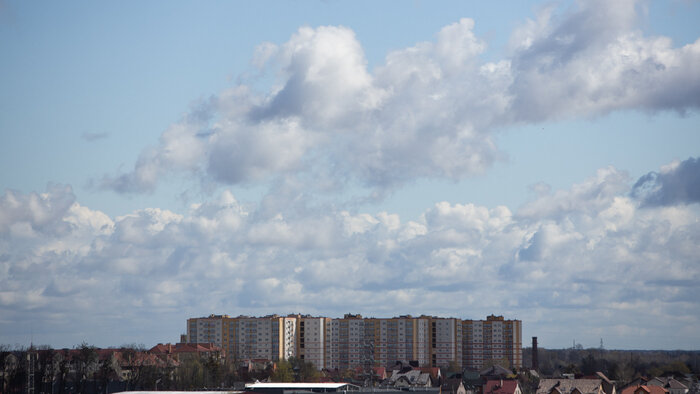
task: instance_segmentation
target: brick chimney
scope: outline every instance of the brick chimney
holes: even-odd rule
[[[539,372],[538,359],[538,348],[537,337],[532,337],[532,369]]]

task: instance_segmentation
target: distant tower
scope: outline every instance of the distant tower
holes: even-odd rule
[[[538,362],[538,348],[537,337],[532,337],[532,369],[536,371],[540,370],[539,369]]]

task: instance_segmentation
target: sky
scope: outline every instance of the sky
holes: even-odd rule
[[[541,347],[598,346],[621,349],[700,349],[700,64],[700,1],[429,2],[425,1],[274,1],[238,2],[211,1],[29,2],[2,0],[0,10],[0,343],[14,345],[43,344],[69,348],[85,342],[101,347],[178,341],[188,318],[213,314],[254,315],[298,313],[334,317],[356,312],[368,317],[390,317],[405,314],[480,319],[492,314],[523,321],[524,346],[536,335]]]

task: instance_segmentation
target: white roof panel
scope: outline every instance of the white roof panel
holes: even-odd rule
[[[250,383],[246,384],[246,388],[254,389],[258,388],[262,389],[267,388],[273,389],[272,388],[282,389],[286,388],[293,389],[309,388],[326,389],[337,389],[347,385],[354,386],[348,383]]]

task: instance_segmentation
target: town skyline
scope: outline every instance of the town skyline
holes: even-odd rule
[[[576,343],[620,349],[700,349],[700,37],[700,2],[631,0],[494,3],[333,1],[194,2],[189,0],[136,2],[35,2],[0,0],[0,306],[0,343],[72,347],[84,342],[100,346],[177,341],[188,317],[211,314],[256,315],[295,313],[328,316],[356,313],[365,316],[429,315],[479,319],[493,314],[523,321],[523,338],[538,337],[542,348],[565,348]]]
[[[407,318],[411,319],[420,318],[454,319],[471,321],[480,319],[473,317],[439,316],[428,314],[414,315],[410,314],[386,316],[364,315],[357,313],[346,313],[335,316],[328,316],[314,315],[297,312],[289,313],[272,313],[265,315],[244,314],[234,315],[210,313],[199,316],[190,316],[185,320],[212,319],[249,319],[294,317],[307,318],[324,318],[333,320],[340,319],[355,318],[377,320],[387,320]],[[31,332],[29,343],[0,343],[8,349],[27,349],[31,347],[41,347],[46,346],[56,349],[72,349],[87,345],[110,349],[126,347],[148,348],[162,344],[189,343],[193,344],[200,343],[211,343],[216,345],[215,341],[203,342],[195,340],[190,341],[186,325],[177,339],[165,339],[150,343],[135,340],[118,344],[114,343],[108,345],[91,343],[82,340],[80,343],[56,346],[50,343],[40,343],[34,341]],[[565,349],[577,349],[584,350],[588,349],[640,351],[672,351],[676,350],[691,351],[700,351],[700,349],[683,348],[669,349],[659,349],[638,347],[630,348],[610,348],[606,346],[603,337],[598,338],[598,342],[591,344],[585,344],[572,337],[571,346],[553,347],[543,346],[542,338],[535,335],[527,338],[521,335],[522,339],[522,349],[532,349],[532,340],[536,337],[540,341],[537,346],[541,349],[550,349],[554,350]],[[503,315],[491,314],[487,318],[493,317],[503,318]],[[181,342],[182,338],[188,338],[187,342]],[[514,319],[520,322],[522,320]]]

